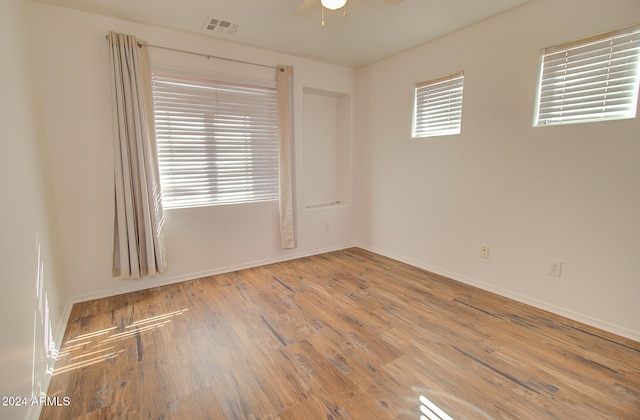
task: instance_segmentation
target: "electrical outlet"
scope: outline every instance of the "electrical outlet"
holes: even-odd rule
[[[327,232],[331,231],[331,223],[329,222],[325,222],[324,227],[324,231]]]
[[[489,246],[483,245],[480,248],[480,258],[487,259],[489,259]]]
[[[562,262],[556,261],[550,261],[549,266],[548,275],[550,276],[561,277],[562,266]]]

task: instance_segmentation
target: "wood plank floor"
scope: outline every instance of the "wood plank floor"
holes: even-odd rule
[[[71,404],[66,407],[44,407],[40,419],[342,419],[419,419],[422,395],[455,419],[559,419],[640,418],[640,344],[442,277],[357,248],[344,250],[74,305],[49,390],[49,397],[69,397]]]

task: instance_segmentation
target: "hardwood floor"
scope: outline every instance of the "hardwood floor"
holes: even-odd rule
[[[561,419],[640,418],[640,344],[380,256],[355,248],[74,305],[49,391],[49,397],[69,397],[70,406],[44,407],[40,419],[216,419],[265,418],[298,419],[369,418],[419,419],[421,395],[456,419],[514,418],[527,419],[557,418]]]

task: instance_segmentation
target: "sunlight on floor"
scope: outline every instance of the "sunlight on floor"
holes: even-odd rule
[[[118,325],[101,330],[79,335],[63,343],[63,347],[58,355],[58,360],[64,364],[54,370],[53,376],[106,361],[115,358],[126,350],[116,348],[115,343],[121,340],[138,337],[142,334],[154,331],[172,322],[173,318],[182,314],[189,309],[183,309],[133,322],[129,325],[124,327],[124,331],[118,332]],[[81,352],[80,354],[72,355],[76,351]]]
[[[421,404],[420,409],[422,414],[420,418],[422,420],[453,420],[452,418],[435,404],[421,394],[419,398]]]
[[[466,400],[449,393],[427,388],[414,387],[411,389],[419,395],[420,412],[421,410],[420,420],[453,420],[452,414],[457,414],[461,418],[483,418],[489,420],[493,420],[493,417],[477,406]],[[432,401],[439,401],[451,409],[448,413]]]

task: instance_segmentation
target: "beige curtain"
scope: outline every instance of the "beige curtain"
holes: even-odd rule
[[[162,240],[163,214],[159,173],[157,162],[155,133],[152,110],[151,77],[147,48],[143,46],[134,36],[109,32],[110,58],[113,95],[115,210],[113,256],[113,276],[119,276],[123,278],[139,278],[164,272],[167,266],[165,252]]]
[[[293,68],[290,66],[280,66],[277,70],[276,82],[277,88],[277,96],[279,120],[279,185],[280,197],[279,201],[280,207],[280,229],[281,247],[285,249],[291,249],[296,247],[295,223],[294,216],[293,159],[292,102],[292,82]]]

